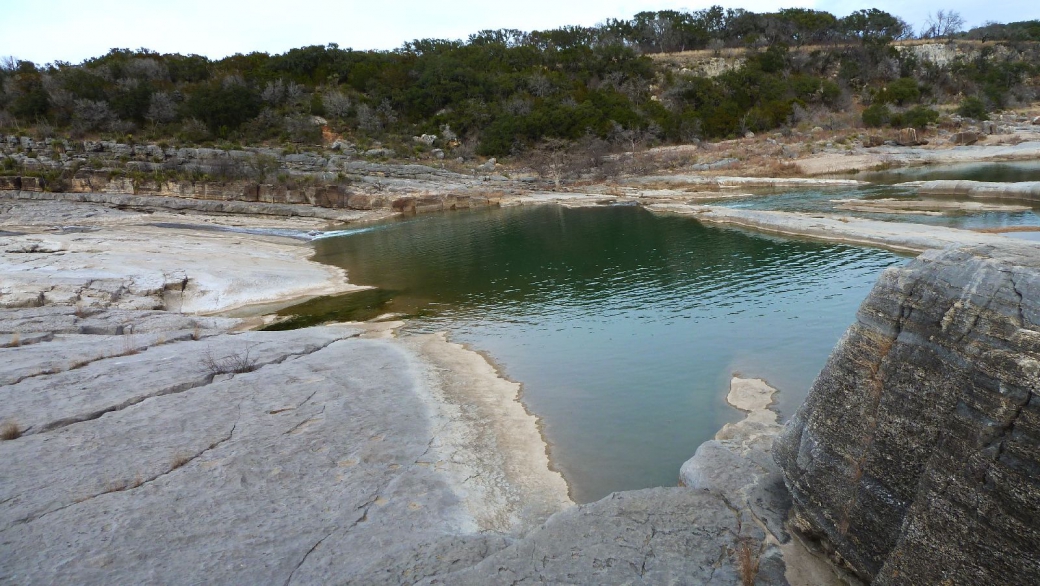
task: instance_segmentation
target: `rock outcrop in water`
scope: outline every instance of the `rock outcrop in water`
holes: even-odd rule
[[[1040,255],[1034,246],[979,247],[927,252],[904,268],[888,269],[858,312],[858,318],[835,350],[800,410],[777,440],[773,450],[793,496],[795,526],[830,543],[838,556],[861,576],[878,584],[1040,584],[1040,373]]]
[[[1040,181],[1010,182],[990,182],[963,180],[934,180],[918,183],[912,183],[906,185],[916,185],[919,193],[923,195],[952,195],[973,198],[1000,198],[1036,201],[1040,198]]]

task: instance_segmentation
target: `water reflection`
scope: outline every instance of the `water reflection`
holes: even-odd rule
[[[304,311],[318,317],[355,302],[356,308],[341,309],[340,318],[354,311],[407,313],[416,316],[409,329],[421,332],[449,330],[453,339],[490,352],[509,377],[524,383],[524,403],[543,420],[553,459],[572,486],[574,498],[585,503],[612,491],[675,484],[680,464],[724,422],[737,416],[722,400],[732,371],[765,378],[783,390],[780,409],[790,415],[882,269],[902,259],[883,251],[763,238],[736,231],[706,228],[689,219],[655,216],[637,207],[573,210],[553,206],[450,213],[388,224],[384,228],[316,242],[318,260],[347,268],[351,281],[380,288],[358,303],[347,296]]]

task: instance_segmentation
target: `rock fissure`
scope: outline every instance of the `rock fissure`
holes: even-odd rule
[[[327,405],[322,405],[321,409],[314,415],[303,420],[289,429],[282,434],[285,435],[290,435],[294,432],[306,425],[310,423],[318,420],[324,413]]]
[[[129,398],[121,403],[87,413],[55,420],[41,427],[36,433],[43,433],[52,431],[76,424],[96,420],[107,414],[124,410],[141,404],[149,400],[164,396],[186,392],[213,384],[216,376],[214,372],[199,379],[174,385],[160,389],[154,392]],[[257,366],[255,370],[271,365],[280,364],[289,359],[296,358],[316,353],[341,340],[355,337],[359,334],[352,334],[339,339],[330,341],[303,352],[283,355],[275,359]],[[102,374],[95,374],[93,378],[98,378]]]
[[[1018,298],[1017,309],[1018,324],[1020,328],[1026,328],[1027,324],[1023,307],[1024,301],[1024,294],[1020,291],[1014,272],[1008,272],[1008,278],[1012,289]]]
[[[175,460],[168,469],[145,480],[136,480],[114,486],[95,494],[82,498],[58,508],[35,515],[31,515],[14,521],[7,529],[0,529],[0,533],[6,531],[18,525],[32,523],[53,514],[111,493],[131,491],[154,482],[159,479],[190,463],[210,451],[231,440],[238,424],[237,420],[228,434],[197,453],[181,461]]]
[[[288,586],[291,584],[293,577],[296,573],[303,565],[309,557],[321,544],[335,533],[339,528],[335,528],[316,542],[304,555],[295,567],[290,573],[284,584]]]
[[[852,482],[855,486],[839,517],[837,528],[839,534],[843,536],[847,533],[850,523],[851,511],[857,506],[860,487],[866,461],[870,456],[877,432],[880,407],[884,394],[884,381],[881,376],[882,369],[889,360],[907,321],[913,313],[912,301],[920,282],[915,282],[911,289],[903,298],[900,304],[900,313],[894,324],[894,333],[881,349],[879,359],[871,365],[869,378],[871,386],[870,401],[865,419],[863,443],[860,455],[850,469]]]

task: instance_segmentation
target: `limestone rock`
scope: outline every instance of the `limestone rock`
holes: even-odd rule
[[[715,439],[702,444],[691,459],[684,463],[680,471],[680,481],[684,486],[697,490],[705,490],[722,496],[728,504],[767,528],[778,541],[787,542],[789,538],[784,528],[790,502],[778,469],[771,455],[772,444],[781,427],[777,422],[777,414],[768,408],[776,391],[762,380],[733,377],[727,399],[732,406],[748,413],[742,421],[727,424],[716,434]]]
[[[904,128],[899,131],[897,140],[896,141],[899,146],[916,146],[928,143],[919,139],[917,130],[914,128]]]
[[[952,134],[950,138],[950,143],[961,145],[971,145],[977,143],[980,137],[978,133],[970,131],[963,131]]]
[[[467,569],[419,582],[426,585],[503,585],[524,583],[572,584],[742,584],[737,552],[746,543],[759,563],[758,576],[752,579],[754,584],[786,584],[783,561],[776,548],[763,545],[765,535],[759,527],[728,507],[724,499],[711,493],[683,488],[657,488],[613,494],[597,502],[557,513],[546,524],[523,539]]]
[[[360,327],[340,325],[285,332],[259,332],[170,341],[149,337],[136,353],[97,357],[82,366],[62,365],[12,380],[17,365],[43,364],[46,349],[54,358],[89,353],[90,337],[97,349],[120,342],[109,336],[57,336],[29,347],[2,349],[0,419],[17,422],[25,431],[18,439],[0,442],[5,471],[0,487],[0,583],[330,583],[401,584],[470,566],[515,542],[512,533],[530,530],[567,501],[563,481],[543,464],[543,475],[556,476],[559,486],[544,489],[559,498],[499,502],[480,482],[493,483],[509,495],[540,495],[539,489],[511,484],[538,475],[512,460],[510,469],[499,469],[495,459],[466,452],[469,438],[478,433],[465,414],[474,407],[442,403],[441,363],[462,352],[473,362],[482,358],[428,336],[421,343],[441,348],[433,366],[395,340],[356,338]],[[214,375],[204,362],[208,353],[245,353],[255,359],[254,371]],[[545,454],[533,420],[508,396],[502,396],[526,422],[543,461]],[[492,410],[499,390],[481,382],[472,388]],[[487,523],[473,511],[486,511],[502,522]],[[465,462],[485,462],[477,471]],[[515,434],[518,422],[504,422]]]
[[[1030,201],[1040,201],[1040,181],[1010,182],[988,182],[965,180],[931,180],[914,185],[922,195],[957,195],[972,198],[1018,199]]]
[[[877,584],[1040,584],[1040,358],[1040,258],[1035,247],[1007,244],[926,252],[904,268],[888,268],[858,312],[856,323],[848,330],[814,384],[807,399],[776,442],[773,452],[791,490],[798,527],[824,538],[860,576]]]

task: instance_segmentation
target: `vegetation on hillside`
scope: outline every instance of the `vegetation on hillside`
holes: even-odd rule
[[[898,17],[876,9],[860,10],[842,18],[820,11],[793,8],[766,14],[713,7],[706,10],[643,12],[628,20],[608,20],[600,26],[525,32],[514,30],[481,31],[465,41],[427,39],[413,41],[394,51],[356,51],[331,45],[302,47],[282,54],[253,53],[212,60],[202,56],[119,49],[76,65],[60,62],[44,65],[10,59],[0,64],[0,132],[32,132],[45,136],[102,136],[195,144],[220,141],[244,144],[320,143],[323,132],[362,143],[376,141],[412,147],[411,136],[438,135],[438,145],[464,154],[506,156],[560,141],[597,141],[622,147],[734,136],[828,119],[866,107],[862,121],[869,126],[930,124],[938,117],[934,104],[951,103],[963,114],[983,119],[988,111],[1034,100],[1040,21],[988,25],[963,33],[955,13],[940,13],[921,36],[971,38],[982,43],[972,56],[941,67],[894,47],[893,41],[914,37],[912,29]],[[698,76],[649,58],[653,53],[698,50],[732,54],[734,48],[742,52],[743,63],[714,77]]]

